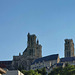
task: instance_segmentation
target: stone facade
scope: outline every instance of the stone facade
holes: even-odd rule
[[[36,70],[37,69],[46,68],[46,71],[49,72],[52,70],[52,66],[55,65],[55,64],[60,62],[59,54],[54,54],[52,55],[47,56],[40,58],[36,59],[31,65],[31,69]]]
[[[27,43],[27,47],[24,51],[22,55],[20,53],[19,56],[13,56],[13,60],[12,64],[14,69],[18,69],[20,67],[24,68],[26,70],[30,70],[30,66],[33,61],[38,58],[42,57],[42,46],[40,45],[38,39],[36,42],[36,35],[32,34],[34,35],[30,35],[30,33],[28,33],[27,38],[28,38]]]
[[[73,57],[74,55],[74,44],[72,39],[65,39],[65,57]]]
[[[64,57],[66,58],[61,58],[60,61],[62,63],[66,63],[64,64],[69,63],[71,65],[75,65],[75,57]]]

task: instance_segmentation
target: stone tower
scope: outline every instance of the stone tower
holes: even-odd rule
[[[65,39],[65,45],[64,43],[65,47],[65,52],[64,50],[65,53],[65,57],[73,57],[74,55],[74,44],[72,39]]]
[[[29,34],[31,33],[28,33],[27,38],[27,47],[24,51],[22,55],[19,53],[19,56],[13,56],[13,65],[15,69],[19,69],[17,68],[22,67],[26,70],[30,70],[31,63],[36,59],[42,57],[42,46],[40,45],[38,40],[36,40],[36,35],[35,34],[31,35]]]
[[[32,34],[34,35],[30,35],[30,34],[29,32],[27,36],[28,38],[27,43],[27,47],[25,51],[24,50],[23,55],[29,57],[33,57],[37,58],[42,57],[42,49],[41,51],[42,47],[41,44],[40,46],[38,39],[36,42],[36,35]]]

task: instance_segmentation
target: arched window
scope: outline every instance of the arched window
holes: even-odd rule
[[[29,55],[33,55],[33,49],[30,49],[29,54]]]

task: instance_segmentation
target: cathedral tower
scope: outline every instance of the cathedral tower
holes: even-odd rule
[[[65,52],[64,50],[65,53],[65,57],[73,57],[74,55],[74,44],[72,39],[65,39],[65,45],[64,43],[65,47]]]
[[[27,38],[27,47],[23,53],[24,56],[33,57],[37,58],[42,57],[42,46],[40,45],[38,39],[36,42],[36,35],[34,34],[30,35],[30,33],[28,33]]]
[[[27,36],[28,38],[28,42],[27,40],[28,47],[34,47],[36,44],[36,35],[32,34],[34,35],[30,35],[30,34],[29,32]]]
[[[36,40],[36,35],[34,34],[30,35],[30,33],[28,33],[27,38],[27,47],[24,51],[22,55],[19,53],[19,56],[13,56],[13,65],[15,69],[19,69],[17,68],[21,67],[26,70],[30,70],[31,63],[36,59],[42,57],[42,46],[40,45],[38,40]]]

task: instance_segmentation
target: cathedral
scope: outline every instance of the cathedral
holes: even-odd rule
[[[41,67],[42,66],[42,67],[50,66],[50,63],[52,63],[53,64],[53,61],[54,61],[54,65],[55,63],[68,63],[72,65],[74,65],[75,64],[74,62],[75,62],[75,56],[74,56],[74,44],[72,39],[65,39],[65,44],[64,44],[64,55],[66,56],[63,58],[60,59],[58,54],[52,55],[46,57],[42,57],[42,46],[39,44],[39,40],[38,41],[36,35],[34,34],[31,35],[29,32],[27,36],[27,46],[26,49],[23,51],[22,55],[19,53],[19,55],[18,56],[13,56],[13,60],[10,61],[0,61],[0,66],[1,68],[7,68],[8,70],[16,70],[18,69],[21,68],[21,69],[30,70],[30,69],[34,69],[35,68],[37,69],[37,67]],[[50,61],[49,65],[46,61]],[[37,62],[37,67],[36,67],[36,62]],[[41,65],[39,63],[42,63],[43,65]],[[58,61],[58,62],[55,62],[55,61]],[[40,66],[38,66],[38,63]],[[58,58],[56,59],[56,58]]]
[[[28,33],[27,38],[28,38],[27,43],[27,47],[24,51],[22,55],[20,53],[19,56],[13,56],[13,62],[12,62],[14,69],[17,69],[19,67],[24,67],[25,70],[29,70],[30,68],[31,63],[36,59],[42,57],[42,46],[40,45],[38,39],[36,42],[36,35],[32,34],[34,35],[30,35],[30,33]]]
[[[5,68],[5,67],[11,70],[12,69],[18,69],[19,67],[25,69],[26,70],[30,70],[31,63],[36,59],[42,57],[42,46],[40,45],[38,40],[35,39],[37,38],[35,34],[31,35],[29,34],[31,33],[28,33],[27,38],[27,47],[24,51],[22,55],[21,56],[20,52],[18,56],[13,56],[13,60],[11,61],[0,61],[0,63],[1,67]]]

